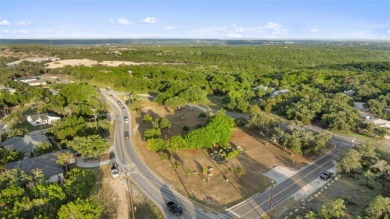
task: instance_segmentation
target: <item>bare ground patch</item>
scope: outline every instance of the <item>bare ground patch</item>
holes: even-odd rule
[[[147,62],[142,62],[122,61],[105,61],[99,62],[94,60],[86,59],[69,59],[65,60],[61,60],[47,63],[46,67],[50,69],[61,68],[68,65],[71,66],[77,66],[82,65],[87,66],[100,65],[116,67],[122,65],[146,65],[161,64],[166,65],[171,64],[176,65],[179,63],[167,63]]]
[[[160,160],[159,154],[146,149],[146,143],[143,139],[143,134],[145,130],[151,127],[150,123],[142,122],[143,115],[148,114],[154,117],[166,117],[171,121],[172,125],[171,129],[163,131],[162,135],[165,139],[177,134],[187,134],[182,130],[183,126],[188,126],[191,130],[204,123],[208,120],[197,117],[201,111],[184,108],[177,110],[156,104],[148,101],[144,101],[142,111],[139,115],[133,114],[133,133],[135,146],[140,153],[144,160],[152,169],[166,180],[172,184],[185,195],[206,204],[222,208],[227,204],[229,206],[264,190],[271,185],[271,180],[262,174],[276,166],[286,166],[290,168],[298,169],[307,164],[309,160],[298,156],[294,156],[294,163],[292,157],[288,153],[266,141],[256,132],[250,129],[244,128],[234,128],[231,140],[232,145],[240,146],[246,150],[237,157],[224,162],[215,162],[208,158],[208,150],[191,150],[173,151],[169,152],[169,158],[165,161]],[[228,174],[228,168],[241,167],[247,172],[242,177],[238,178],[232,174]],[[202,174],[203,167],[212,167],[213,170],[208,171],[213,175],[210,178]],[[182,165],[176,171],[172,167],[173,161],[179,161]],[[184,172],[188,168],[196,172],[189,176]]]

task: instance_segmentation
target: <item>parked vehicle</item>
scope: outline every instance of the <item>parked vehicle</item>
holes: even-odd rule
[[[179,205],[172,201],[171,201],[167,203],[168,209],[177,216],[181,215],[183,214],[183,210]]]
[[[112,177],[116,178],[119,177],[119,171],[117,167],[117,164],[114,162],[112,162],[111,165],[111,171]]]
[[[320,179],[327,181],[333,176],[333,173],[331,172],[326,172],[328,171],[324,172],[320,175]]]
[[[125,138],[128,139],[129,137],[129,132],[125,131],[124,134]]]
[[[119,101],[117,101],[119,105],[121,105],[121,101],[117,100]]]
[[[124,118],[124,122],[127,123],[129,123],[128,117],[126,115]]]

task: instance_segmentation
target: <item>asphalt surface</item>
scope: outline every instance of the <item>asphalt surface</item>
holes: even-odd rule
[[[143,193],[159,207],[166,218],[197,218],[201,219],[212,218],[229,218],[228,216],[222,213],[213,212],[209,209],[203,210],[206,207],[197,205],[196,207],[191,201],[176,191],[149,168],[141,159],[134,147],[132,143],[131,116],[125,104],[121,100],[114,96],[110,97],[108,94],[103,94],[107,102],[113,110],[115,115],[113,119],[115,119],[116,123],[114,138],[114,149],[121,176],[123,177],[127,176],[141,189]],[[166,202],[173,201],[179,204],[183,209],[183,214],[177,217],[166,208]],[[129,132],[129,137],[127,140],[124,136],[125,131]],[[129,123],[124,123],[124,118],[126,115],[129,119]],[[125,106],[125,110],[121,109]]]
[[[118,98],[106,96],[107,101],[114,110],[116,123],[115,144],[115,153],[117,157],[117,161],[122,169],[127,168],[131,173],[131,179],[144,193],[151,200],[161,209],[166,218],[172,218],[176,217],[166,208],[166,203],[172,200],[181,205],[184,210],[184,214],[178,218],[243,218],[250,219],[259,218],[266,213],[273,207],[275,207],[287,199],[293,194],[312,181],[320,176],[322,172],[333,167],[336,161],[341,155],[344,150],[349,148],[356,144],[362,143],[358,140],[354,140],[340,135],[333,135],[332,142],[336,145],[331,151],[302,169],[296,174],[288,179],[270,189],[262,193],[259,193],[236,205],[227,209],[226,213],[217,213],[209,210],[203,211],[204,206],[194,205],[191,201],[174,190],[170,185],[165,182],[146,166],[132,145],[131,117],[127,108],[124,112],[121,107],[125,106],[123,102],[118,106]],[[227,112],[228,115],[235,118],[248,118],[247,114]],[[205,111],[214,111],[213,109],[196,106],[187,106],[185,107],[199,109]],[[314,132],[323,131],[314,126],[306,128]],[[130,139],[124,139],[124,131],[130,132]],[[123,120],[124,116],[129,117],[129,124],[125,124]],[[272,192],[272,206],[271,203],[271,190]]]

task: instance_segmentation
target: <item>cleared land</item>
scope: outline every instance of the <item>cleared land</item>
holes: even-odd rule
[[[61,68],[68,65],[71,66],[78,66],[82,65],[86,66],[101,65],[116,67],[122,65],[143,65],[164,64],[175,64],[173,63],[162,63],[146,62],[142,62],[122,61],[105,61],[99,62],[94,60],[86,59],[69,59],[65,60],[61,60],[52,62],[45,64],[47,68],[52,69],[57,68]]]
[[[184,108],[176,110],[145,100],[143,103],[143,111],[138,115],[133,112],[133,131],[135,145],[146,163],[157,173],[173,185],[184,194],[194,199],[213,206],[222,208],[226,205],[231,205],[258,192],[261,192],[271,185],[271,180],[262,174],[276,166],[284,166],[295,169],[299,169],[311,161],[304,158],[297,156],[292,157],[282,149],[267,142],[256,132],[250,129],[244,128],[234,128],[231,140],[232,146],[241,146],[245,151],[235,158],[231,159],[226,162],[215,162],[208,158],[209,150],[191,150],[173,151],[169,152],[168,160],[162,161],[157,153],[150,151],[146,149],[146,143],[143,139],[143,134],[145,130],[151,127],[151,123],[142,122],[142,119],[145,114],[150,114],[153,118],[160,117],[166,117],[171,121],[172,125],[171,129],[163,131],[162,137],[166,139],[174,135],[185,134],[187,133],[182,131],[183,126],[188,126],[190,130],[194,129],[198,125],[203,124],[208,120],[197,117],[201,111]],[[246,174],[238,178],[232,174],[228,174],[228,167],[241,167],[245,170]],[[212,167],[211,173],[214,174],[209,178],[202,174],[202,167]],[[182,165],[176,171],[172,167],[172,162],[179,161]],[[184,172],[188,168],[198,172],[189,176]]]

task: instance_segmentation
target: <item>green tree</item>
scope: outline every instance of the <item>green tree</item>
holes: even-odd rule
[[[1,189],[0,198],[0,203],[12,204],[17,200],[24,196],[25,190],[17,185],[12,185],[2,190]]]
[[[190,168],[186,168],[185,172],[189,179],[190,179],[190,177],[193,172]]]
[[[330,202],[329,204],[323,205],[320,211],[319,212],[319,217],[322,218],[328,219],[335,218],[341,218],[347,215],[347,210],[343,199],[340,198]]]
[[[146,130],[144,133],[144,139],[147,140],[155,138],[160,138],[161,136],[161,130],[158,128],[153,128]]]
[[[43,143],[38,144],[34,150],[34,156],[37,156],[47,153],[51,152],[56,148],[51,145],[51,144],[47,142],[43,142]]]
[[[147,140],[147,143],[146,148],[149,150],[151,150],[155,152],[158,152],[166,149],[166,143],[163,139],[159,138],[151,138]]]
[[[159,127],[162,129],[170,128],[171,126],[171,122],[166,118],[160,118],[159,123]]]
[[[67,145],[84,156],[95,157],[104,152],[109,148],[109,146],[105,139],[104,139],[99,135],[91,135],[86,137],[82,136],[78,136],[76,137],[72,140],[67,142]]]
[[[90,200],[77,199],[76,201],[70,202],[67,204],[62,206],[59,210],[57,215],[59,219],[70,219],[68,218],[77,219],[89,219],[100,218],[102,214],[102,208],[92,201]]]
[[[163,162],[168,159],[168,155],[165,153],[161,153],[160,156],[160,160]]]
[[[380,196],[376,196],[372,201],[371,200],[368,206],[365,210],[365,215],[366,213],[367,217],[373,219],[390,218],[390,199],[389,197],[385,197],[378,195]]]
[[[23,159],[24,157],[24,153],[19,151],[17,151],[13,149],[9,149],[9,150],[2,147],[0,147],[0,166],[8,163]]]
[[[183,137],[179,135],[180,136],[174,136],[168,139],[167,144],[167,146],[169,149],[178,151],[179,149],[183,149],[188,147],[188,144]]]
[[[144,115],[143,120],[145,122],[151,122],[153,120],[152,116],[148,115],[150,114],[145,114],[147,115]]]
[[[69,195],[73,198],[87,198],[91,192],[94,185],[96,181],[95,175],[90,170],[84,169],[75,168],[65,174],[65,182],[64,186],[66,190],[68,195]]]
[[[67,172],[68,170],[68,165],[70,160],[74,158],[74,156],[71,152],[67,151],[66,152],[60,153],[57,154],[57,158],[56,163],[59,165],[64,166],[65,164],[66,170]]]
[[[175,160],[172,165],[172,167],[175,171],[176,170],[181,166],[181,163],[179,161]]]
[[[354,172],[362,168],[361,162],[362,156],[357,150],[353,149],[349,149],[343,157],[340,162],[340,166],[344,172],[348,173],[350,172]]]

